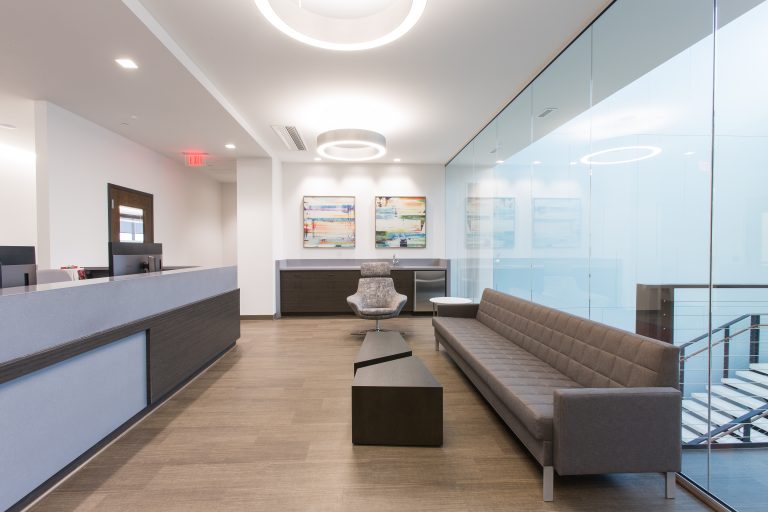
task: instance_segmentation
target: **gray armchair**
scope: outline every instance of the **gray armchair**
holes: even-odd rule
[[[386,262],[361,263],[361,277],[358,284],[358,290],[354,295],[347,297],[348,304],[358,317],[376,321],[375,329],[371,331],[381,331],[379,324],[380,320],[398,316],[407,301],[407,297],[395,291],[393,280],[390,276],[390,264]]]

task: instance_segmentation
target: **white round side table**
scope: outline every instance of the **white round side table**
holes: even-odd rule
[[[459,297],[434,297],[428,300],[432,303],[433,309],[433,316],[436,316],[437,312],[437,306],[440,305],[466,304],[470,304],[473,302],[471,299]]]
[[[433,306],[433,316],[437,316],[437,306],[442,304],[443,305],[470,304],[473,302],[471,299],[459,297],[435,297],[429,299]],[[436,337],[435,340],[435,350],[439,352],[439,343]]]

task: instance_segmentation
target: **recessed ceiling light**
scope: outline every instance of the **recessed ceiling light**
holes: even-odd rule
[[[577,165],[577,162],[575,161],[571,161],[570,164],[571,166],[576,165]]]
[[[0,123],[0,128],[10,130],[15,130],[17,127],[14,125],[6,123]]]
[[[401,159],[399,158],[394,158],[394,160],[393,161],[397,163],[401,162]]]
[[[338,129],[320,133],[317,138],[317,151],[320,156],[341,161],[367,161],[376,159],[386,154],[386,138],[381,134],[373,131],[360,129]]]
[[[542,162],[538,160],[535,160],[531,163],[534,165],[540,165]]]
[[[496,160],[496,164],[503,164],[504,162],[504,160]]]
[[[322,158],[318,157],[316,157],[315,156],[314,161],[322,161]]]
[[[138,65],[131,59],[127,58],[117,58],[119,59],[115,59],[115,62],[123,68],[126,69],[138,69]]]
[[[693,151],[689,151],[684,153],[684,156],[690,156],[695,154],[695,152]]]
[[[385,45],[403,36],[417,23],[424,11],[427,0],[368,0],[364,2],[357,0],[303,0],[299,2],[295,0],[255,0],[256,6],[265,18],[280,31],[292,38],[305,44],[325,49],[339,51],[355,51],[369,49]]]
[[[225,143],[225,148],[228,149],[233,150],[231,149],[236,149],[236,145],[232,143],[227,143],[226,145]]]
[[[655,146],[627,146],[608,149],[595,152],[581,157],[580,162],[584,164],[599,165],[612,165],[636,162],[657,156],[663,150]],[[626,152],[628,157],[634,152],[636,153],[628,158],[624,158],[613,160],[595,160],[595,157],[603,155]]]

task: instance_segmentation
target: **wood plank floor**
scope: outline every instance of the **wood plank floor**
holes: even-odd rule
[[[664,499],[662,475],[620,475],[585,477],[555,477],[555,503],[541,502],[541,469],[443,351],[435,352],[430,318],[403,317],[383,322],[387,328],[407,331],[406,340],[444,386],[444,447],[438,448],[356,447],[351,444],[351,398],[352,362],[362,340],[347,333],[369,327],[373,323],[351,318],[292,318],[275,321],[244,321],[239,345],[200,377],[33,507],[34,511],[416,511],[533,511],[618,510],[622,511],[701,510],[707,509],[679,487],[677,500]]]

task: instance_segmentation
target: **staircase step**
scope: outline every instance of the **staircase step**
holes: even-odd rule
[[[747,408],[740,405],[734,404],[717,396],[718,395],[713,394],[711,401],[713,409],[724,414],[726,414],[734,418],[748,413],[750,409]],[[692,393],[692,398],[704,405],[706,408],[708,401],[708,393]]]
[[[719,385],[712,385],[711,389],[713,396],[719,396],[736,403],[749,410],[758,408],[765,404],[765,401],[748,396],[741,392],[730,387]]]
[[[764,387],[768,387],[768,375],[765,375],[756,371],[740,370],[741,371],[736,371],[736,375],[740,378],[754,383],[760,385]]]
[[[684,410],[682,413],[682,427],[681,434],[684,442],[689,442],[696,438],[704,435],[709,430],[707,422],[694,415],[689,413]],[[735,444],[742,443],[741,439],[732,435],[727,435],[717,440],[716,443],[721,444]],[[691,432],[694,435],[691,437]]]
[[[741,405],[735,405],[730,401],[719,398],[713,389],[712,402],[713,409],[719,412],[737,418],[746,414],[751,410]],[[761,418],[752,421],[753,426],[762,430],[764,432],[757,432],[753,430],[752,437],[753,441],[764,434],[768,434],[768,418]],[[692,393],[692,397],[698,402],[702,404],[706,407],[707,397],[707,393]],[[755,400],[755,406],[763,405],[759,400]],[[737,391],[730,391],[743,396],[746,396]]]
[[[682,415],[682,424],[686,427],[700,436],[704,435],[709,429],[707,422],[683,410]]]
[[[708,414],[708,407],[697,401],[687,399],[682,401],[682,407],[686,410],[700,418],[706,423],[706,421]],[[712,429],[728,423],[733,420],[733,417],[728,416],[713,409],[710,416],[712,425]]]
[[[768,363],[753,363],[749,365],[750,369],[759,372],[768,374]]]
[[[693,440],[699,437],[701,437],[700,436],[691,430],[684,426],[682,427],[681,434],[682,442],[684,443],[688,443]]]
[[[751,410],[741,405],[735,404],[721,398],[714,394],[712,396],[712,408],[717,411],[732,417],[737,418],[746,414]],[[705,406],[707,406],[707,399],[708,395],[705,393],[691,393],[691,397]]]
[[[725,378],[721,381],[727,385],[739,390],[751,397],[756,397],[760,399],[764,402],[768,399],[768,388],[763,387],[740,379],[732,378]]]

